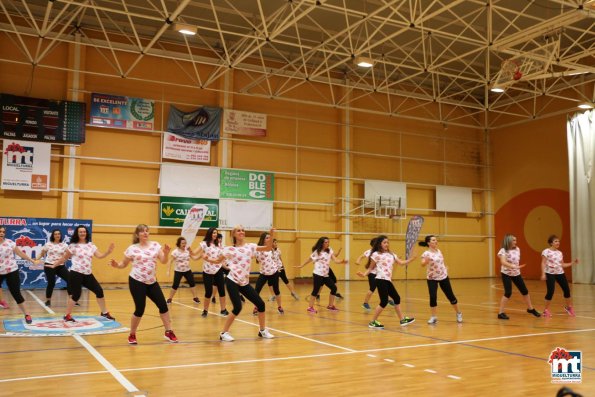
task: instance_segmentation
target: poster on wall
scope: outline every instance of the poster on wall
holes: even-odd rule
[[[79,144],[85,142],[85,126],[86,104],[81,102],[63,101],[24,97],[6,94],[0,94],[0,138],[55,143],[70,143]]]
[[[178,135],[188,139],[198,140],[202,139],[219,141],[220,137],[221,108],[201,107],[189,112],[184,112],[171,105],[167,125],[167,131]]]
[[[154,121],[155,101],[147,99],[96,93],[91,93],[91,100],[90,124],[103,127],[117,128],[137,130],[153,130],[154,126]]]
[[[2,168],[1,189],[8,190],[45,191],[49,191],[50,179],[50,166],[51,144],[37,142],[9,140],[5,139],[3,142],[2,157]]]
[[[210,163],[210,157],[211,141],[207,140],[197,140],[187,139],[172,133],[165,132],[163,138],[163,144],[162,157],[165,159],[171,159],[191,162]]]
[[[184,221],[189,210],[196,204],[202,204],[206,206],[208,210],[202,221],[201,228],[219,227],[219,199],[193,198],[174,197],[166,196],[161,196],[159,208],[159,226],[178,227],[182,228]]]
[[[0,226],[6,227],[6,238],[14,241],[19,249],[32,258],[35,259],[39,258],[44,245],[49,239],[53,230],[58,229],[64,237],[64,242],[69,244],[72,233],[78,225],[85,225],[91,233],[92,229],[92,220],[73,219],[37,218],[15,217],[0,217]],[[19,267],[19,273],[22,289],[46,288],[47,283],[46,277],[43,269],[43,264],[38,265],[34,265],[26,261],[15,255],[16,261]],[[63,280],[57,277],[56,282],[56,288],[65,288],[67,283]],[[69,259],[65,264],[69,268],[71,264]]]
[[[252,200],[267,200],[272,201],[274,197],[274,176],[272,173],[253,171],[248,171],[229,169],[221,169],[220,176],[220,197],[222,198]]]
[[[267,115],[265,114],[226,109],[224,113],[223,122],[223,133],[255,136],[266,136],[267,122]]]

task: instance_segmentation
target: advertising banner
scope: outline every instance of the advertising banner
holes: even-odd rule
[[[85,142],[85,128],[86,106],[84,102],[56,101],[45,99],[23,97],[5,94],[0,94],[0,138],[43,142],[56,143],[72,143],[77,144]]]
[[[210,157],[211,141],[207,140],[197,140],[187,139],[165,131],[163,139],[163,146],[162,157],[165,159],[172,159],[191,162],[195,162],[210,163]]]
[[[5,139],[3,143],[2,158],[2,171],[1,188],[5,190],[49,191],[50,179],[50,166],[51,144],[38,142],[9,140]]]
[[[247,112],[235,110],[230,110],[226,109],[224,112],[223,123],[223,133],[256,136],[266,136],[267,122],[267,115],[265,114]]]
[[[219,227],[219,199],[213,199],[189,198],[161,196],[160,203],[159,226],[179,227],[182,228],[187,215],[194,205],[199,204],[204,204],[208,209],[202,221],[201,228]]]
[[[167,126],[167,131],[178,135],[188,139],[199,140],[201,139],[218,141],[220,138],[221,108],[201,107],[189,112],[184,112],[171,105],[169,115]]]
[[[92,93],[91,98],[91,107],[90,124],[105,127],[138,130],[154,130],[154,116],[155,104],[153,100],[123,96],[119,96],[106,94]]]
[[[48,241],[53,229],[58,229],[64,237],[64,242],[69,243],[72,234],[78,225],[84,225],[92,232],[92,220],[70,219],[36,218],[14,217],[0,217],[0,226],[6,227],[6,238],[14,241],[19,249],[34,259],[39,258],[43,247]],[[21,288],[25,289],[42,288],[46,288],[47,282],[43,268],[43,264],[38,265],[34,265],[26,261],[15,255],[16,261],[19,266],[19,273],[21,284]],[[56,288],[61,288],[66,287],[66,282],[58,277],[56,280]],[[69,268],[71,264],[69,259],[65,264]]]
[[[246,171],[230,169],[221,169],[220,176],[220,198],[242,199],[249,200],[274,200],[274,176],[272,173],[252,171]]]

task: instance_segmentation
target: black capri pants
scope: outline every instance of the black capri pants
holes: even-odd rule
[[[368,278],[369,286],[369,290],[370,292],[374,292],[375,291],[377,287],[376,282],[376,274],[371,273],[366,277]]]
[[[242,308],[242,302],[240,296],[241,293],[245,298],[256,306],[259,313],[265,312],[265,304],[262,299],[250,284],[244,286],[240,286],[230,279],[226,277],[226,283],[229,296],[233,306],[232,312],[236,317],[241,312]]]
[[[516,286],[522,296],[526,296],[529,293],[527,288],[521,275],[515,276],[511,276],[501,273],[501,276],[504,288],[504,295],[506,298],[510,298],[512,294],[512,283]]]
[[[551,301],[555,290],[555,283],[558,283],[562,289],[564,294],[564,298],[570,298],[571,296],[569,285],[566,277],[564,273],[560,274],[552,274],[546,273],[546,291],[545,300]]]
[[[391,281],[382,279],[376,279],[376,285],[380,299],[379,307],[385,308],[388,303],[389,297],[392,298],[396,305],[400,305],[400,297],[394,285]]]
[[[46,291],[46,298],[49,299],[52,297],[53,291],[55,287],[56,281],[56,275],[62,279],[66,282],[68,294],[71,295],[69,285],[69,272],[65,265],[61,265],[54,268],[49,266],[44,266],[44,271],[46,278],[47,282]],[[46,263],[46,265],[50,265],[52,264]]]
[[[203,281],[205,289],[205,299],[211,299],[213,292],[213,285],[217,286],[219,297],[226,297],[225,288],[225,272],[223,268],[221,268],[214,274],[210,274],[203,272]]]
[[[12,296],[15,300],[17,304],[22,304],[25,300],[20,292],[20,288],[21,280],[20,282],[19,270],[14,271],[7,274],[0,275],[0,289],[4,280],[6,280],[6,283]]]
[[[72,270],[69,273],[68,284],[70,288],[71,296],[72,300],[76,302],[80,299],[82,291],[82,287],[84,286],[95,294],[98,299],[104,298],[104,293],[102,288],[96,279],[93,274],[86,275]]]
[[[135,306],[134,316],[141,318],[143,315],[145,310],[147,297],[157,305],[160,315],[168,312],[166,300],[158,282],[149,285],[129,277],[129,287]]]
[[[449,301],[453,305],[458,303],[458,302],[452,290],[449,278],[447,277],[442,280],[427,280],[427,282],[430,298],[430,307],[437,307],[437,291],[439,286]]]
[[[332,295],[336,295],[337,291],[337,288],[331,277],[330,276],[330,272],[328,277],[324,277],[313,273],[313,288],[311,296],[317,296],[319,293],[322,285],[326,285],[330,290]]]
[[[189,270],[185,272],[174,271],[174,278],[172,286],[172,289],[177,290],[179,287],[182,278],[183,276],[186,280],[190,288],[194,287],[195,285],[194,277],[192,271],[193,270]]]
[[[259,295],[265,284],[273,287],[274,295],[280,295],[279,282],[279,273],[275,273],[271,275],[260,274],[256,282],[255,290]]]
[[[287,276],[284,268],[282,268],[279,272],[279,277],[283,282],[285,285],[289,284],[289,280]]]

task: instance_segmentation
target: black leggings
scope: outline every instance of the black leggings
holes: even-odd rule
[[[25,300],[22,295],[20,289],[20,281],[19,270],[14,271],[7,274],[0,275],[0,289],[4,280],[6,279],[6,283],[8,287],[11,294],[15,300],[17,304],[22,304]]]
[[[160,315],[168,312],[166,300],[160,287],[158,282],[149,285],[129,277],[129,289],[135,304],[134,316],[141,318],[144,313],[146,305],[146,298],[149,297],[149,299],[155,303],[159,310]]]
[[[266,284],[273,287],[274,295],[280,295],[279,282],[279,273],[275,273],[271,275],[260,274],[256,282],[255,290],[259,295],[265,283]]]
[[[219,297],[226,297],[225,289],[225,285],[224,270],[225,269],[221,268],[214,274],[210,274],[203,272],[203,281],[205,289],[205,299],[211,299],[213,292],[213,287],[214,283],[217,286]]]
[[[337,291],[337,288],[329,273],[329,277],[324,277],[313,273],[313,288],[311,296],[317,296],[319,293],[322,285],[326,285],[330,290],[332,295],[336,295]]]
[[[458,302],[452,290],[449,278],[447,277],[442,280],[427,280],[427,282],[430,298],[430,307],[437,307],[437,291],[439,286],[449,301],[453,305],[458,303]]]
[[[569,285],[566,277],[564,273],[560,274],[552,274],[546,273],[546,283],[547,291],[545,296],[545,300],[551,301],[555,290],[555,283],[558,283],[562,289],[564,294],[564,298],[570,298],[571,296]]]
[[[517,288],[523,297],[528,294],[528,290],[521,275],[515,276],[511,276],[501,273],[501,276],[504,288],[504,295],[506,298],[510,298],[512,294],[512,282]]]
[[[329,267],[329,276],[328,276],[333,282],[334,283],[336,284],[337,283],[337,279],[336,276],[333,271],[332,268]]]
[[[190,288],[194,287],[195,285],[194,277],[192,271],[193,270],[189,270],[185,272],[174,271],[174,278],[172,286],[172,289],[177,290],[179,287],[182,277],[184,277],[189,285]]]
[[[287,276],[284,268],[282,268],[279,272],[279,277],[286,285],[289,284],[289,280]]]
[[[258,294],[250,284],[244,286],[240,286],[228,278],[227,277],[226,283],[229,296],[233,306],[232,312],[236,317],[241,312],[242,308],[242,303],[240,295],[241,294],[248,300],[256,306],[257,310],[261,313],[265,311],[265,304]]]
[[[394,285],[391,281],[382,279],[376,279],[376,285],[380,299],[379,307],[385,308],[388,303],[389,297],[392,298],[396,305],[400,305],[400,297]]]
[[[76,302],[80,299],[82,291],[82,287],[84,286],[95,294],[98,299],[104,298],[104,293],[102,288],[98,282],[95,278],[93,274],[86,275],[72,270],[69,273],[68,286],[69,284],[71,295],[71,299]]]
[[[370,292],[374,292],[375,291],[377,287],[376,282],[376,274],[371,273],[369,274],[368,274],[369,290]]]
[[[56,282],[56,275],[62,279],[66,282],[68,294],[71,295],[68,281],[69,279],[69,272],[63,264],[54,268],[52,267],[44,266],[44,271],[46,278],[47,282],[46,291],[46,298],[49,300],[52,296],[53,292]]]

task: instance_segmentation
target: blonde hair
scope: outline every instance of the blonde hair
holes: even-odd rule
[[[234,227],[231,231],[231,234],[233,246],[237,245],[236,244],[236,240],[235,233],[239,230],[244,230],[244,226],[240,224],[239,224],[235,226]]]

